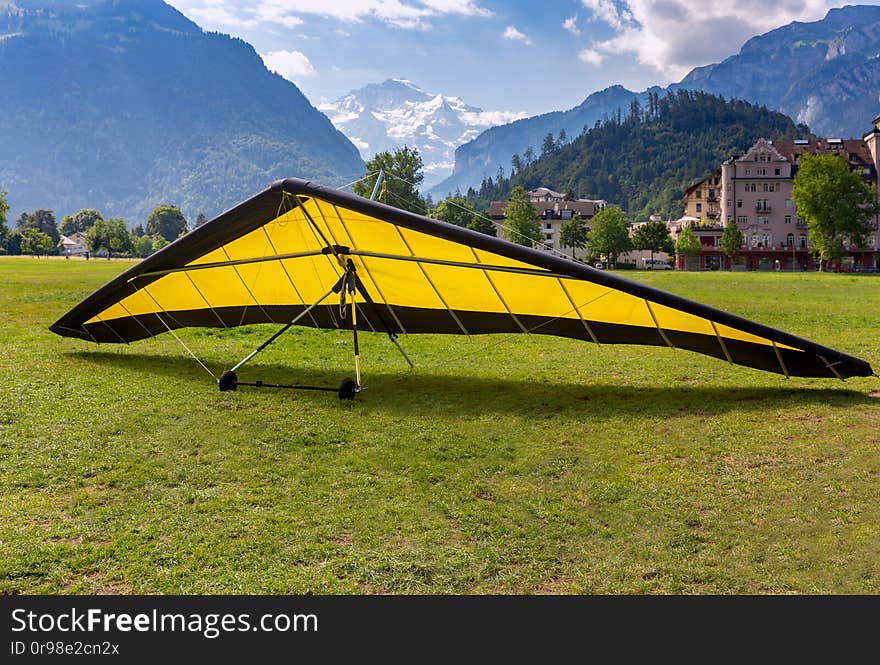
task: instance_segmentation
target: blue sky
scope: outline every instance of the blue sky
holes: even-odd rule
[[[635,90],[676,81],[695,66],[717,62],[737,52],[748,38],[796,20],[809,21],[821,19],[829,8],[845,4],[823,0],[738,0],[734,3],[697,3],[687,0],[547,0],[539,2],[480,0],[166,0],[204,28],[236,35],[253,44],[272,68],[296,83],[315,105],[334,100],[352,89],[390,78],[407,78],[428,91],[461,97],[466,102],[490,111],[523,112],[529,115],[572,107],[596,90],[618,83]]]

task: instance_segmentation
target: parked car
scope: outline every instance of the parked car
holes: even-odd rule
[[[644,268],[650,270],[672,270],[672,268],[667,261],[660,259],[644,259]]]
[[[592,265],[597,269],[604,269],[604,264],[601,262],[597,262]]]

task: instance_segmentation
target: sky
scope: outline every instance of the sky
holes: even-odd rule
[[[205,29],[231,34],[252,43],[270,68],[297,84],[315,106],[334,101],[351,90],[391,78],[408,79],[426,91],[458,97],[485,110],[531,115],[574,107],[592,92],[617,84],[636,90],[678,81],[694,67],[720,61],[738,52],[747,39],[791,22],[820,20],[830,8],[846,4],[824,0],[739,0],[735,3],[694,2],[690,0],[544,0],[540,2],[480,0],[165,0]]]

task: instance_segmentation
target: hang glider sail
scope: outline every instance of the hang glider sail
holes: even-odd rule
[[[791,376],[842,378],[874,374],[867,361],[705,305],[585,265],[298,179],[285,179],[212,220],[121,274],[51,325],[52,332],[100,343],[126,343],[188,326],[230,327],[260,323],[286,324],[270,341],[292,324],[322,328],[364,329],[387,334],[395,342],[398,334],[419,333],[483,334],[488,333],[531,333],[564,336],[601,344],[661,345],[698,352],[736,364]]]

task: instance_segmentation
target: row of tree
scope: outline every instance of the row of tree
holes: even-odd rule
[[[83,209],[74,214],[65,216],[59,225],[52,210],[44,209],[21,213],[15,223],[14,229],[9,230],[7,217],[9,209],[5,191],[0,190],[0,253],[10,254],[49,255],[63,252],[60,242],[61,237],[80,233],[85,236],[85,248],[92,253],[106,253],[109,259],[112,255],[123,256],[146,257],[165,246],[188,231],[187,219],[176,206],[165,205],[157,206],[148,217],[145,225],[139,224],[130,231],[124,220],[116,218],[105,219],[99,211],[94,209]],[[207,220],[200,213],[194,226],[199,226]]]

